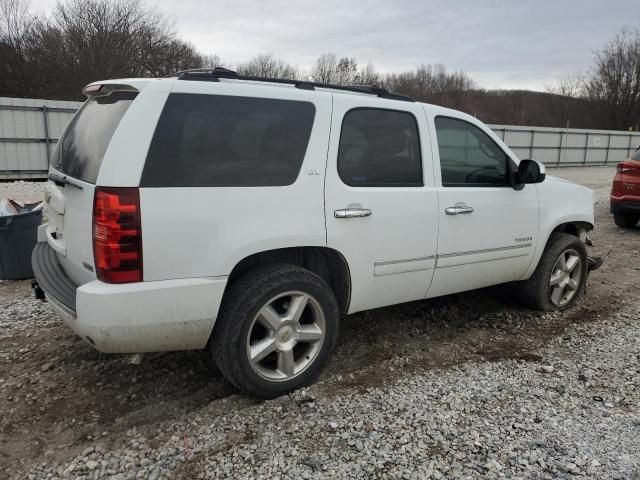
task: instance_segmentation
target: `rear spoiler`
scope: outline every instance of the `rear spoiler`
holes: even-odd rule
[[[139,90],[131,85],[123,84],[95,83],[91,83],[84,87],[82,91],[83,94],[88,97],[103,96],[111,95],[110,94],[115,91],[122,91],[139,92]]]

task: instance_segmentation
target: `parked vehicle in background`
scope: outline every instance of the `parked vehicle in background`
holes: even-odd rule
[[[610,199],[610,209],[614,216],[614,220],[617,225],[624,228],[630,228],[635,226],[640,220],[640,148],[633,154],[629,159],[619,163],[614,177]]]
[[[100,351],[126,353],[209,348],[222,373],[237,387],[255,396],[271,399],[308,383],[319,375],[335,346],[340,315],[515,281],[524,304],[543,310],[563,310],[574,304],[583,293],[589,267],[585,242],[594,222],[592,190],[545,175],[544,166],[532,160],[519,160],[485,124],[461,112],[421,103],[376,87],[342,87],[276,79],[243,78],[225,69],[182,72],[174,78],[113,80],[93,83],[83,90],[90,97],[59,140],[46,189],[50,223],[41,227],[32,259],[37,280],[52,305],[81,337]]]

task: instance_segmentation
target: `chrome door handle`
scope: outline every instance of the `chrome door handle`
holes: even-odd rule
[[[456,203],[456,205],[452,207],[449,207],[445,209],[445,213],[448,215],[466,214],[473,213],[474,211],[473,207],[468,206],[464,203]]]
[[[334,210],[334,218],[346,218],[367,217],[373,214],[370,209],[362,208],[348,208],[344,209]]]

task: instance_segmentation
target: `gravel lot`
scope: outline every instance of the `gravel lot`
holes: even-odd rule
[[[221,478],[603,478],[640,479],[640,233],[640,229],[621,230],[612,223],[607,200],[613,168],[575,168],[548,172],[595,188],[597,225],[592,237],[596,254],[612,253],[603,268],[590,277],[586,299],[568,313],[543,315],[521,308],[511,300],[508,289],[495,288],[376,310],[345,318],[333,362],[317,384],[291,395],[267,402],[253,400],[235,392],[216,371],[206,351],[150,355],[141,366],[129,365],[124,356],[98,354],[74,336],[44,305],[32,298],[28,282],[0,282],[0,478],[162,479]],[[0,183],[0,197],[8,193],[30,198],[41,195],[43,183]]]

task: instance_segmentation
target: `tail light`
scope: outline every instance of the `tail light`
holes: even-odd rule
[[[640,162],[638,162],[625,161],[617,164],[617,172],[620,173],[640,173]]]
[[[95,267],[98,279],[108,283],[126,283],[142,281],[143,275],[142,239],[139,193],[138,188],[97,187],[95,191],[93,214],[93,243]]]

